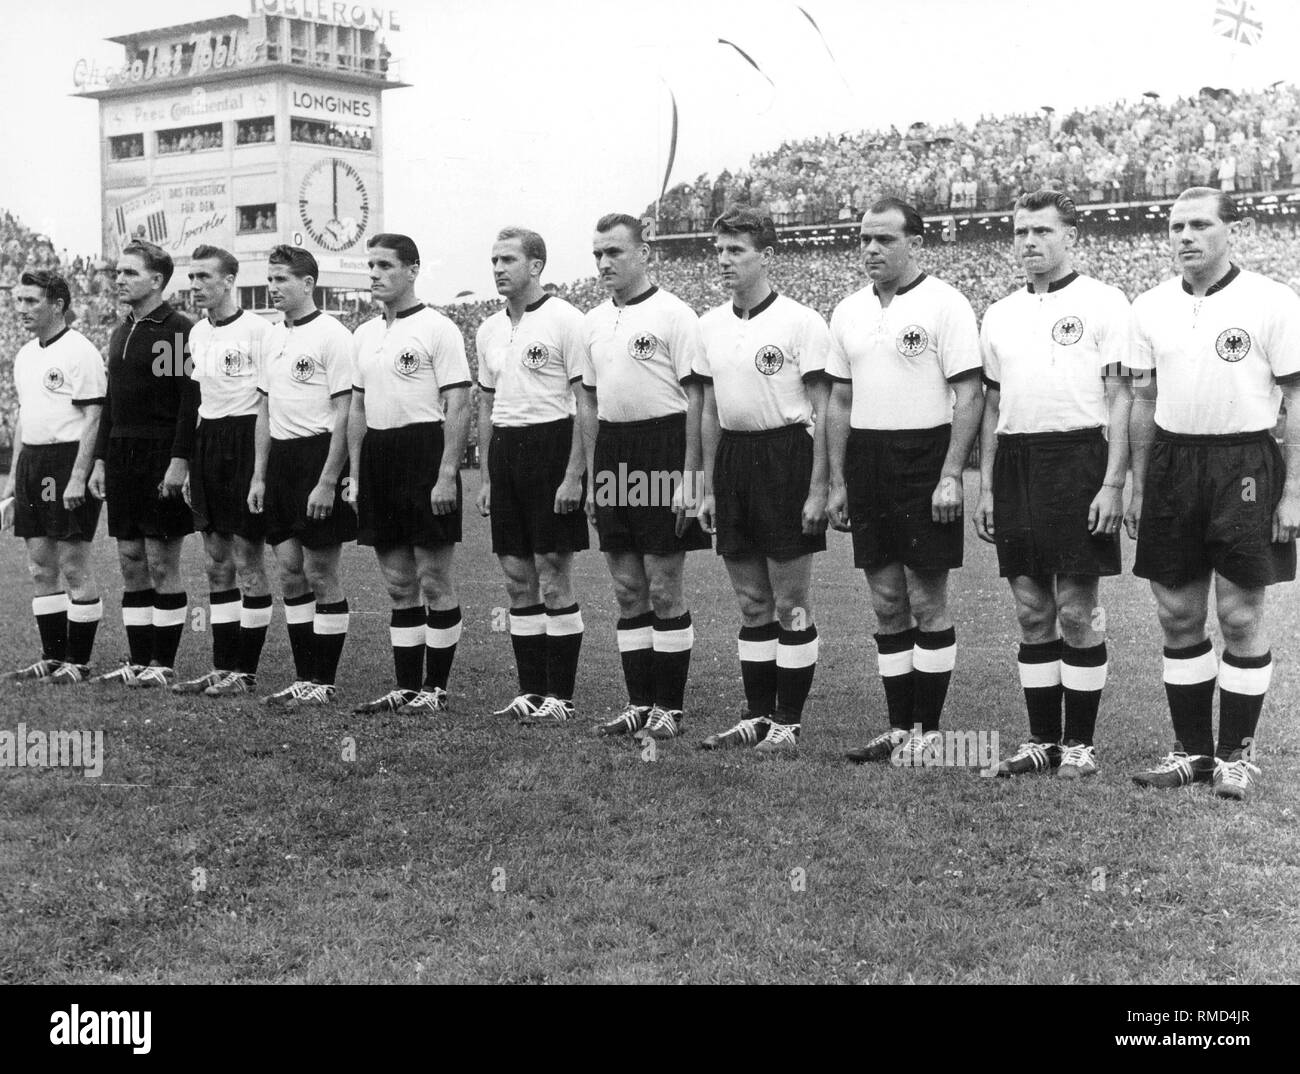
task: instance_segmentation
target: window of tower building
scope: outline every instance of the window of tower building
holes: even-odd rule
[[[157,150],[160,155],[192,152],[223,147],[223,136],[222,123],[157,131]]]
[[[291,141],[332,147],[369,151],[374,147],[370,128],[349,126],[322,121],[291,117]]]
[[[241,120],[236,123],[236,145],[243,145],[265,143],[271,143],[275,141],[275,126],[274,117],[263,117],[255,119]]]
[[[270,306],[267,285],[259,286],[242,286],[238,288],[239,302],[241,308],[247,310],[263,310],[271,308]]]
[[[237,207],[238,232],[242,234],[247,233],[265,233],[277,231],[276,205],[271,203],[257,205],[241,206]]]
[[[144,157],[144,140],[142,132],[128,135],[114,136],[109,139],[110,156],[112,160],[124,160]]]

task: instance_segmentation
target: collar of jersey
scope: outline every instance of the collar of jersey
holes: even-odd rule
[[[235,322],[243,313],[242,309],[237,309],[235,313],[228,318],[221,320],[212,320],[213,327],[224,327]]]
[[[774,288],[765,299],[747,311],[740,308],[733,303],[732,308],[734,314],[737,318],[744,319],[752,319],[766,310],[774,303],[778,296],[778,292]]]
[[[624,307],[638,304],[649,299],[659,291],[657,285],[652,285],[649,289],[641,294],[633,298],[628,300],[622,304]]]
[[[542,307],[542,305],[552,297],[548,291],[542,295],[538,300],[525,306],[523,311],[526,313],[534,312]]]
[[[927,275],[923,270],[915,280],[905,286],[900,288],[895,292],[894,297],[902,296],[915,288],[927,278]],[[872,289],[874,295],[879,298],[879,291],[873,282]]]
[[[425,307],[423,303],[419,303],[407,309],[394,314],[394,319],[399,319],[411,316],[423,310]]]
[[[161,324],[173,311],[169,303],[164,301],[149,314],[142,318],[137,319],[133,312],[128,315],[128,319],[134,323],[153,321]]]
[[[1051,282],[1044,293],[1049,294],[1063,289],[1079,277],[1078,271],[1073,271],[1064,277],[1058,280]],[[1033,289],[1032,282],[1026,285],[1027,291],[1031,294],[1038,294]]]
[[[43,349],[52,345],[55,343],[70,331],[70,326],[66,326],[53,337],[47,341],[38,341],[39,346]]]
[[[288,327],[292,328],[306,325],[321,315],[322,310],[316,309],[310,314],[302,318],[295,321],[288,321]]]
[[[1230,268],[1224,277],[1207,289],[1204,297],[1208,297],[1213,294],[1224,289],[1239,275],[1240,271],[1239,267],[1234,264],[1230,264]],[[1182,281],[1182,288],[1186,294],[1190,294],[1194,293],[1191,287],[1184,278]]]

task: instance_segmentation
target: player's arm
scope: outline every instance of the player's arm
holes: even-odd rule
[[[951,383],[955,397],[950,445],[943,466],[939,483],[932,497],[932,519],[939,523],[950,523],[961,516],[964,505],[963,472],[965,463],[980,428],[984,405],[984,397],[978,369],[972,369],[955,378]]]
[[[1108,450],[1107,467],[1102,488],[1098,490],[1089,510],[1088,524],[1090,533],[1097,535],[1117,533],[1124,517],[1123,496],[1129,465],[1129,431],[1133,401],[1131,378],[1121,374],[1104,377],[1108,414]]]
[[[703,406],[703,385],[697,377],[689,377],[683,386],[688,400],[685,453],[682,471],[682,482],[674,494],[673,509],[676,519],[676,530],[678,537],[684,533],[689,523],[689,518],[698,506],[697,493],[701,486],[702,454],[702,437],[701,426]]]
[[[183,333],[172,336],[182,341],[181,383],[179,393],[176,427],[170,461],[159,488],[159,495],[165,499],[181,498],[189,475],[189,468],[195,442],[200,396],[199,384],[192,377],[192,360],[189,353],[188,340],[191,325],[187,322]]]
[[[85,501],[87,490],[87,483],[94,461],[94,451],[103,410],[103,403],[89,403],[82,408],[85,418],[85,422],[79,442],[78,451],[63,496],[64,507],[70,511],[80,507]],[[17,457],[15,452],[15,466]]]
[[[247,501],[250,513],[262,514],[265,496],[265,484],[271,439],[269,425],[269,404],[267,395],[263,392],[259,392],[259,402],[254,431],[254,462]]]
[[[827,443],[826,418],[831,392],[830,383],[823,374],[809,379],[805,387],[814,412],[814,448],[813,465],[809,488],[802,515],[802,530],[807,535],[813,535],[823,532],[826,526],[826,511],[828,500],[829,470]]]
[[[1284,428],[1284,449],[1286,476],[1282,498],[1274,514],[1273,527],[1273,541],[1286,542],[1300,536],[1300,381],[1291,381],[1281,385],[1286,408],[1286,422]]]
[[[827,518],[831,527],[840,530],[849,530],[851,521],[848,513],[845,471],[845,459],[849,433],[852,402],[852,386],[849,382],[834,380],[831,386],[826,415],[826,432],[828,480]]]
[[[16,474],[19,460],[22,450],[21,427],[19,417],[15,416],[13,426],[11,463],[0,499],[7,500],[14,496],[16,485]]]
[[[1000,384],[986,379],[980,437],[980,494],[973,521],[976,534],[982,540],[992,543],[995,539],[994,500],[994,466],[997,449],[997,426],[1000,414]]]
[[[586,459],[580,419],[575,414],[569,454],[563,479],[557,490],[554,506],[555,514],[565,514],[580,510],[582,506],[582,479],[586,469]],[[579,410],[585,403],[584,397],[587,393],[581,388],[580,376],[571,382],[570,387],[575,399],[575,405]]]
[[[698,513],[701,528],[711,534],[716,532],[716,504],[713,481],[715,461],[721,433],[714,386],[711,381],[704,381],[703,386],[701,413],[701,451],[702,457],[701,496]]]
[[[596,489],[599,479],[594,466],[594,454],[599,422],[596,389],[588,387],[584,380],[579,386],[581,395],[578,411],[578,423],[580,427],[590,486],[586,502],[586,513],[593,525],[595,521],[595,509]]]
[[[335,497],[344,464],[348,456],[348,428],[351,390],[339,392],[331,397],[332,426],[329,452],[316,485],[309,495],[307,503],[307,518],[315,520],[327,519],[332,513]]]
[[[470,408],[470,388],[468,384],[447,386],[442,392],[446,407],[444,434],[444,448],[437,479],[430,496],[433,513],[438,515],[451,514],[456,510],[459,500],[457,481],[468,438],[471,417]]]
[[[88,487],[91,494],[101,501],[106,498],[105,461],[112,424],[112,381],[108,379],[105,390],[105,400],[101,413],[93,454],[93,460]]]
[[[1136,370],[1132,387],[1133,398],[1131,405],[1129,428],[1130,461],[1132,482],[1128,506],[1124,516],[1124,525],[1129,536],[1134,539],[1138,537],[1149,453],[1155,430],[1154,416],[1158,390],[1156,370]]]
[[[478,440],[480,471],[480,486],[477,498],[477,504],[480,514],[486,517],[490,514],[491,507],[489,453],[492,434],[492,416],[494,408],[495,392],[484,388],[480,383],[478,411]],[[581,444],[581,429],[575,421],[575,433]]]
[[[345,483],[342,497],[345,503],[356,505],[358,498],[362,444],[367,432],[367,423],[365,405],[365,392],[354,384],[349,403],[347,437],[349,468],[349,476]]]

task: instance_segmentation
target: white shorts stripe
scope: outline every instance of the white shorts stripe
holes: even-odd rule
[[[239,620],[241,628],[248,629],[267,627],[272,619],[272,607],[268,605],[263,608],[252,608],[242,607]]]
[[[293,624],[309,623],[313,621],[315,617],[314,603],[310,601],[299,604],[284,604],[286,623]]]
[[[1062,684],[1062,667],[1059,659],[1050,662],[1040,663],[1032,663],[1018,662],[1018,668],[1021,687],[1028,689],[1048,688]]]
[[[910,674],[913,670],[913,649],[909,648],[905,651],[893,653],[877,653],[877,658],[879,674],[883,677],[897,677]]]
[[[646,626],[641,628],[617,630],[617,645],[620,652],[643,650],[653,648],[654,632],[652,626]]]
[[[776,663],[779,668],[794,669],[807,668],[815,665],[818,659],[819,639],[815,637],[810,641],[795,645],[778,644]]]
[[[57,614],[65,612],[68,606],[68,599],[65,591],[59,593],[34,597],[32,601],[32,611],[35,616]]]
[[[123,606],[121,610],[123,624],[128,627],[153,625],[153,607],[133,607]]]
[[[1060,675],[1061,685],[1068,689],[1087,692],[1101,691],[1107,683],[1108,664],[1092,667],[1075,666],[1062,661]]]
[[[350,612],[341,613],[314,613],[313,620],[313,633],[317,635],[331,635],[346,634],[349,628]]]
[[[173,627],[184,624],[187,616],[187,609],[184,605],[180,607],[172,609],[153,608],[151,616],[152,625],[156,628]]]
[[[396,648],[407,648],[421,646],[425,644],[426,627],[422,624],[412,626],[400,627],[390,626],[390,635],[391,645]]]
[[[548,636],[569,636],[583,633],[584,627],[581,611],[562,615],[546,615],[545,632]]]
[[[1163,658],[1163,682],[1172,685],[1193,685],[1213,680],[1218,672],[1218,665],[1213,650],[1191,659],[1172,659],[1167,656]]]
[[[238,600],[230,602],[216,603],[210,605],[210,622],[214,624],[235,623],[240,622],[241,604]]]
[[[450,627],[442,628],[425,627],[425,645],[429,648],[440,649],[449,648],[458,644],[462,635],[463,623],[459,622]]]
[[[539,636],[547,633],[546,615],[540,613],[526,616],[518,616],[512,613],[509,617],[509,623],[510,633],[515,636]]]
[[[693,625],[683,629],[673,630],[652,630],[652,637],[653,649],[657,652],[682,652],[691,650],[694,642],[694,634]]]
[[[1273,664],[1271,660],[1266,666],[1258,668],[1241,668],[1229,663],[1225,660],[1219,665],[1218,684],[1221,690],[1248,696],[1261,696],[1266,694],[1271,682]]]
[[[937,673],[950,672],[955,668],[956,650],[956,644],[940,649],[926,649],[918,646],[913,648],[913,667],[915,671],[926,673]]]
[[[103,613],[103,605],[101,599],[88,603],[82,603],[70,602],[67,613],[69,622],[76,622],[87,623],[100,621]]]
[[[774,638],[762,641],[738,640],[738,654],[741,662],[771,662],[777,660],[778,644],[778,639]]]

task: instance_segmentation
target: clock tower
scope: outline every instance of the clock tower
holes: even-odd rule
[[[166,248],[178,266],[170,286],[184,298],[186,271],[194,247],[209,244],[231,250],[242,263],[238,283],[242,307],[267,312],[266,267],[270,248],[285,242],[311,251],[320,265],[318,304],[342,312],[370,299],[365,238],[383,230],[383,92],[404,86],[387,43],[400,28],[399,13],[379,7],[323,3],[318,0],[250,0],[250,14],[224,16],[111,38],[125,49],[120,66],[104,68],[83,59],[73,70],[79,95],[99,101],[104,253],[113,258],[131,238],[141,237]]]

